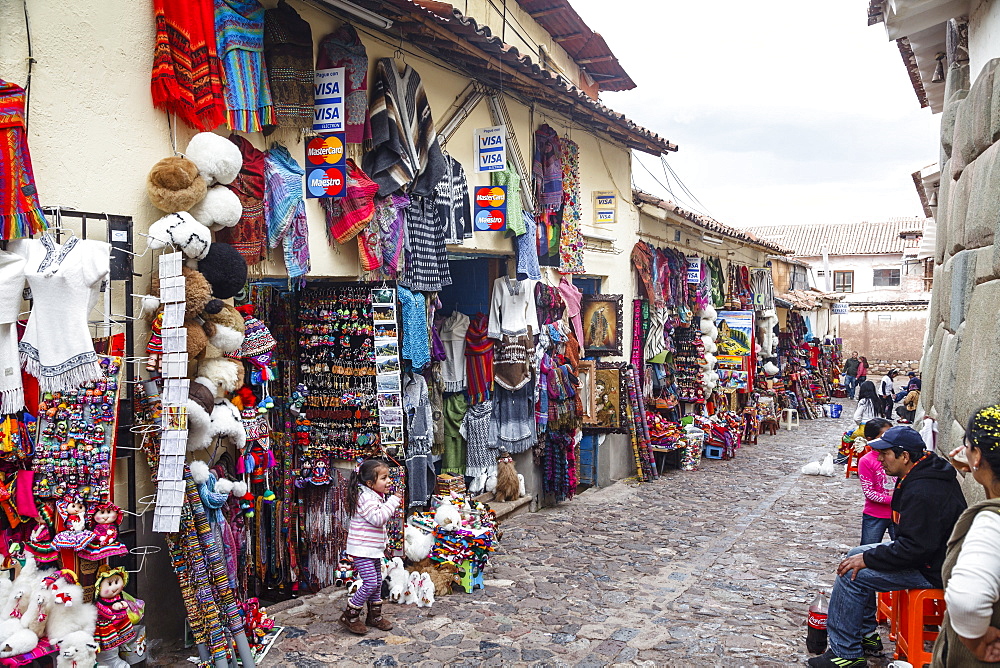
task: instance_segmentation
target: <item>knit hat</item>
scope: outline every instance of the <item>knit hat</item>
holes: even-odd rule
[[[322,200],[326,214],[328,233],[337,243],[343,244],[356,236],[374,216],[375,207],[374,199],[379,187],[353,160],[347,159],[345,196],[341,199],[326,198]]]
[[[235,351],[226,356],[246,360],[260,369],[266,379],[270,379],[270,373],[268,369],[272,356],[272,352],[277,344],[268,327],[259,319],[254,316],[254,306],[248,304],[236,308],[243,314],[246,325],[244,340],[243,344]]]

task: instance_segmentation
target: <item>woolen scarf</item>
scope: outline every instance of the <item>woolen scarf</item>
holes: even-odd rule
[[[280,127],[311,128],[313,119],[314,97],[313,43],[310,25],[284,0],[280,0],[276,8],[267,10],[264,17],[264,29],[263,48],[276,125]],[[270,124],[266,130],[273,130]]]
[[[264,10],[258,0],[214,0],[217,49],[224,73],[228,124],[234,130],[245,132],[260,132],[264,125],[275,125],[275,119],[266,68],[263,58],[264,36]]]
[[[186,124],[201,131],[211,131],[226,121],[226,106],[222,78],[222,70],[217,51],[213,0],[153,0],[153,7],[156,30],[151,85],[151,90],[154,106],[167,113],[173,113]]]
[[[375,213],[374,199],[379,187],[355,163],[351,158],[346,160],[346,186],[343,198],[324,198],[320,200],[326,215],[328,237],[341,245],[351,240],[364,229]]]
[[[471,406],[490,399],[493,389],[493,372],[494,340],[488,337],[488,328],[489,320],[487,315],[480,313],[471,319],[466,335],[465,357],[466,361],[466,373],[469,401]]]
[[[0,309],[0,414],[8,415],[19,411],[24,407],[24,395],[20,370],[16,324],[20,309],[25,278],[24,271],[26,263],[25,258],[8,251],[0,251]]]
[[[464,394],[454,394],[444,399],[443,414],[444,445],[441,462],[441,472],[453,475],[465,475],[466,457],[466,449],[461,432],[464,417],[469,407]]]
[[[47,224],[41,209],[34,180],[25,127],[24,108],[25,90],[15,84],[0,80],[0,159],[0,239],[6,240],[26,237],[45,231]]]
[[[235,180],[227,187],[236,194],[242,205],[242,213],[240,221],[237,225],[223,228],[216,233],[218,242],[230,243],[246,261],[249,267],[261,262],[266,256],[267,248],[267,232],[264,215],[265,165],[265,154],[257,149],[246,139],[233,133],[229,138],[240,150],[243,160],[243,165]]]
[[[303,196],[303,168],[298,165],[284,146],[276,145],[265,154],[265,187],[264,210],[267,227],[268,245],[274,249],[280,240],[283,245],[285,262],[289,278],[298,278],[309,272],[310,260],[308,241],[308,231]]]
[[[368,67],[369,61],[366,50],[355,29],[350,23],[344,23],[337,30],[323,38],[319,46],[317,58],[317,69],[323,69],[345,67],[345,126],[346,142],[350,145],[360,145],[372,139],[372,129],[368,104]]]

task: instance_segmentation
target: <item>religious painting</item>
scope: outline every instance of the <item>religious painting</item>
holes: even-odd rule
[[[591,360],[581,360],[578,365],[578,369],[577,373],[578,383],[577,391],[582,403],[583,413],[582,418],[584,425],[593,425],[596,421],[594,381],[595,379],[595,363]]]
[[[581,311],[585,354],[591,356],[622,356],[622,317],[623,295],[608,295],[582,295]]]
[[[584,425],[589,429],[617,432],[622,431],[624,423],[622,417],[621,374],[621,364],[607,363],[598,363],[594,372],[594,387],[593,392],[594,422]]]

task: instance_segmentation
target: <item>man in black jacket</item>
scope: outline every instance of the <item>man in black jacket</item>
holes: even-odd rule
[[[862,668],[867,665],[864,654],[881,654],[882,644],[876,629],[876,592],[942,587],[941,570],[948,540],[954,525],[966,504],[955,470],[947,461],[924,449],[923,439],[909,426],[894,426],[868,445],[879,452],[879,460],[887,475],[898,477],[891,504],[896,531],[895,541],[874,545],[867,545],[852,549],[838,567],[838,575],[830,600],[827,625],[830,648],[826,653],[807,661],[813,668]]]
[[[844,386],[849,399],[855,399],[855,390],[857,383],[857,379],[860,362],[858,356],[858,352],[855,351],[850,358],[843,363]]]

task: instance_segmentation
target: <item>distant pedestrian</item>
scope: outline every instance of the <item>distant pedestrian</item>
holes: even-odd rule
[[[887,475],[878,460],[878,450],[871,450],[861,457],[858,464],[858,476],[865,499],[862,521],[861,541],[858,545],[867,545],[881,543],[887,530],[891,541],[895,539],[895,528],[892,522],[891,500],[896,481],[896,477]],[[869,442],[876,440],[893,425],[890,421],[880,418],[874,418],[864,424],[864,439]]]
[[[914,421],[919,401],[920,393],[918,390],[911,390],[906,393],[902,405],[895,409],[900,418],[897,422],[901,424],[912,424]]]
[[[351,518],[347,537],[346,552],[354,558],[355,568],[362,579],[363,583],[349,600],[339,622],[352,633],[361,635],[366,634],[370,625],[386,632],[394,627],[383,615],[381,593],[382,586],[381,563],[386,547],[385,525],[402,503],[402,496],[398,494],[385,498],[388,482],[389,469],[384,461],[368,458],[351,475],[348,485],[346,505]],[[360,619],[361,608],[366,602],[369,609],[364,623]]]
[[[870,367],[866,357],[865,356],[861,356],[858,370],[857,381],[858,386],[866,380]]]
[[[863,425],[875,418],[882,416],[881,407],[882,405],[881,400],[877,393],[874,382],[866,380],[860,384],[858,391],[858,403],[853,417],[855,422],[859,425]]]
[[[855,389],[857,384],[858,370],[861,362],[858,357],[859,353],[855,350],[850,358],[845,361],[843,365],[844,385],[848,398],[853,400],[855,397]]]
[[[891,368],[882,378],[878,387],[878,394],[882,401],[881,415],[887,419],[892,419],[893,413],[895,389],[894,380],[899,373],[897,369]]]

